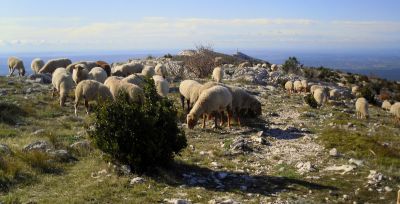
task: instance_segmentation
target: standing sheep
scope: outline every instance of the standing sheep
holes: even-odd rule
[[[183,111],[184,109],[184,101],[186,98],[187,106],[187,110],[189,113],[191,105],[192,104],[196,101],[190,101],[191,98],[190,97],[191,93],[196,92],[202,86],[199,82],[192,80],[185,80],[181,82],[179,87],[180,97]]]
[[[95,80],[101,83],[104,83],[107,78],[107,74],[105,70],[103,68],[99,67],[96,67],[92,69],[88,74],[88,79],[90,79]]]
[[[248,113],[249,111],[256,115],[256,116],[261,115],[262,110],[261,109],[261,103],[253,96],[243,89],[238,87],[228,87],[232,95],[232,110],[233,114],[237,120],[237,121],[240,127],[241,124],[240,117],[244,114]]]
[[[65,102],[69,92],[73,89],[74,85],[74,80],[73,82],[71,74],[68,73],[65,68],[59,68],[55,70],[52,76],[52,81],[53,89],[52,94],[54,97],[54,92],[57,91],[59,92],[60,102],[60,106],[64,106],[65,104]]]
[[[303,87],[301,81],[297,80],[293,83],[293,88],[295,92],[300,93],[303,89]]]
[[[113,76],[111,76],[107,78],[104,83],[105,86],[108,87],[114,99],[115,100],[119,90],[119,86],[123,78],[121,77]]]
[[[85,80],[89,78],[89,73],[84,64],[78,64],[73,68],[72,77],[73,79],[76,84],[77,84],[81,81]]]
[[[301,84],[304,92],[306,93],[308,90],[308,81],[306,80],[301,80]]]
[[[107,62],[103,61],[96,61],[96,65],[99,67],[100,67],[106,71],[107,75],[107,77],[111,76],[111,68],[109,64]]]
[[[155,74],[155,70],[153,66],[150,66],[146,65],[143,69],[141,73],[143,76],[149,77],[153,77]]]
[[[163,76],[161,77],[166,78],[168,75],[166,67],[162,64],[161,65],[160,63],[156,65],[155,69],[155,73],[158,75]]]
[[[158,75],[154,75],[153,78],[157,92],[160,96],[164,97],[168,97],[167,96],[169,92],[169,85],[168,81],[161,76]]]
[[[75,112],[75,116],[77,116],[77,112],[79,103],[79,101],[83,99],[85,103],[86,111],[87,114],[89,114],[89,103],[90,101],[101,100],[105,100],[112,99],[112,95],[109,89],[104,85],[99,82],[92,80],[82,80],[77,86],[75,92],[75,106],[74,104]]]
[[[230,127],[231,110],[232,104],[232,95],[229,90],[225,87],[221,86],[215,86],[203,91],[199,98],[187,116],[187,124],[190,129],[193,129],[197,122],[200,116],[203,116],[203,123],[202,127],[205,128],[206,115],[209,115],[226,111],[228,112],[228,127]],[[217,127],[217,117],[215,117],[215,127]]]
[[[368,119],[369,117],[368,105],[368,101],[364,98],[362,97],[357,99],[355,104],[356,108],[356,117],[359,119],[365,118]]]
[[[382,103],[382,107],[385,111],[386,110],[390,111],[392,105],[391,104],[388,100],[386,100]]]
[[[287,81],[285,84],[285,88],[287,91],[289,95],[293,92],[293,82],[291,81]]]
[[[319,106],[321,106],[325,103],[327,102],[327,95],[323,88],[319,88],[315,90],[313,95],[314,97],[314,98]]]
[[[34,58],[36,59],[32,60],[31,64],[31,68],[34,74],[37,74],[44,65],[44,61],[39,58]]]
[[[75,62],[67,66],[66,68],[68,72],[72,73],[75,66],[79,64],[84,65],[84,66],[87,70],[88,72],[92,70],[94,67],[98,67],[97,62],[91,61],[77,61],[79,62]]]
[[[324,89],[324,87],[319,85],[312,85],[310,88],[310,93],[313,94],[315,93],[313,92],[317,89]]]
[[[355,95],[359,92],[360,87],[358,86],[353,86],[352,89],[352,94]]]
[[[396,122],[400,123],[400,102],[397,102],[393,104],[390,109],[390,113],[394,115]]]
[[[142,64],[138,63],[128,63],[126,64],[120,65],[115,67],[113,73],[119,73],[123,76],[127,76],[131,74],[140,73],[142,72],[143,66]]]
[[[13,76],[15,70],[17,69],[18,71],[18,75],[20,76],[24,76],[25,74],[25,68],[22,60],[16,57],[11,57],[9,58],[8,59],[9,75],[9,76]]]
[[[214,68],[214,69],[212,73],[212,79],[216,81],[217,83],[221,83],[224,75],[224,71],[222,67],[218,67]]]
[[[48,61],[39,71],[39,73],[52,73],[58,68],[63,67],[61,68],[66,68],[72,63],[70,59],[62,58],[58,59],[53,59]]]
[[[142,88],[143,88],[145,83],[145,79],[143,75],[139,74],[132,74],[122,79],[123,82],[125,82],[137,85]]]

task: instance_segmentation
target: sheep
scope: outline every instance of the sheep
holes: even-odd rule
[[[217,82],[219,83],[223,81],[222,80],[224,75],[224,69],[221,67],[217,67],[213,69],[212,75],[212,79]]]
[[[383,102],[381,107],[385,110],[388,110],[388,112],[391,108],[392,104],[387,100],[386,100],[384,101]]]
[[[359,119],[365,118],[367,119],[369,118],[368,105],[368,101],[364,98],[362,97],[357,99],[355,104],[356,108],[356,117]]]
[[[396,122],[400,123],[400,102],[397,102],[393,104],[390,109],[390,113],[394,115]]]
[[[225,87],[217,85],[210,88],[206,90],[201,94],[191,110],[187,116],[187,124],[190,129],[193,129],[197,122],[200,116],[203,116],[203,123],[202,127],[205,128],[206,115],[210,115],[216,113],[220,113],[226,111],[228,112],[228,127],[230,127],[231,112],[232,102],[232,95],[229,90]],[[217,127],[217,117],[215,117],[215,127]]]
[[[272,64],[270,68],[272,72],[273,71],[277,71],[278,70],[278,66],[276,64]]]
[[[289,95],[293,92],[293,82],[291,81],[287,81],[285,84],[285,88],[287,91]]]
[[[167,97],[167,95],[169,92],[169,85],[168,81],[161,76],[157,75],[154,75],[153,78],[157,92],[160,96],[165,97]]]
[[[125,82],[137,85],[142,88],[144,87],[145,81],[144,76],[141,74],[132,74],[122,79],[123,82]]]
[[[184,101],[186,98],[187,106],[187,111],[189,112],[191,105],[196,101],[190,101],[190,99],[191,93],[196,92],[198,92],[198,89],[202,86],[199,82],[192,80],[185,80],[181,82],[179,86],[180,97],[183,111],[184,109]]]
[[[325,102],[326,104],[327,99],[327,95],[324,89],[320,88],[317,88],[314,92],[313,94],[314,98],[319,106],[322,106]]]
[[[18,71],[18,75],[20,76],[24,76],[25,74],[25,68],[22,60],[16,57],[11,57],[9,58],[8,59],[9,75],[9,76],[13,76],[15,70],[17,69]]]
[[[312,85],[310,88],[310,93],[313,94],[315,93],[313,92],[317,89],[323,89],[323,87],[319,85]]]
[[[77,84],[81,81],[85,80],[89,78],[89,73],[87,69],[84,67],[87,67],[83,64],[78,64],[73,68],[72,77],[75,83]]]
[[[307,92],[308,86],[308,81],[306,80],[301,80],[301,84],[304,92]]]
[[[230,87],[232,86],[228,87],[228,88],[232,95],[232,110],[233,114],[237,120],[237,121],[240,127],[241,125],[240,118],[241,114],[246,113],[250,111],[256,115],[256,116],[261,115],[262,110],[261,109],[261,104],[254,96],[250,94],[245,90],[241,88],[237,87]]]
[[[329,91],[329,98],[332,99],[338,99],[340,94],[338,89],[333,89]]]
[[[92,69],[88,74],[88,79],[90,79],[95,80],[101,83],[104,83],[107,78],[107,74],[105,70],[103,68],[99,67],[96,67]]]
[[[95,67],[99,67],[96,62],[92,61],[77,61],[79,62],[75,62],[67,66],[66,68],[68,72],[72,73],[75,66],[79,64],[84,65],[85,69],[87,69],[88,72]]]
[[[223,63],[223,57],[215,57],[214,60],[214,65],[217,66],[221,66]]]
[[[118,93],[119,88],[119,84],[120,84],[123,78],[121,77],[115,76],[111,76],[109,77],[105,80],[104,85],[108,87],[114,99],[116,99],[116,97]]]
[[[152,66],[147,66],[149,65],[145,66],[142,70],[141,74],[144,76],[149,77],[153,77],[155,74],[155,68]]]
[[[127,76],[131,74],[137,73],[141,73],[143,68],[143,65],[138,63],[128,63],[126,64],[120,65],[115,67],[113,73],[119,73],[123,76]]]
[[[155,68],[155,73],[158,75],[163,76],[161,77],[166,78],[168,74],[167,71],[166,67],[162,64],[157,64]]]
[[[82,80],[77,86],[75,92],[75,106],[74,104],[75,112],[75,116],[77,116],[77,112],[79,103],[80,100],[84,99],[86,109],[86,113],[89,114],[89,103],[90,101],[99,100],[105,100],[112,99],[112,95],[110,91],[106,86],[101,83],[94,80]]]
[[[300,93],[303,89],[303,87],[301,81],[297,80],[295,82],[294,80],[293,87],[294,91]]]
[[[61,58],[59,59],[54,59],[47,61],[47,62],[39,71],[39,73],[53,73],[56,69],[61,67],[66,68],[68,67],[68,65],[72,64],[71,60],[66,58]]]
[[[66,99],[69,93],[73,88],[74,86],[74,82],[72,78],[71,74],[68,73],[65,68],[57,68],[54,72],[52,76],[52,82],[53,88],[52,95],[54,98],[54,92],[57,91],[59,92],[60,102],[60,106],[64,106],[65,104]]]
[[[239,64],[238,68],[240,68],[251,67],[251,66],[250,62],[246,62],[248,61],[244,62],[240,64]]]
[[[31,68],[34,74],[37,74],[42,67],[44,66],[44,61],[39,58],[36,58],[32,60],[31,64]]]
[[[107,75],[107,77],[111,76],[111,68],[109,64],[107,62],[103,61],[96,61],[96,65],[99,67],[100,67],[106,71]]]
[[[118,91],[123,91],[128,94],[130,101],[134,103],[143,104],[144,102],[144,93],[143,89],[138,86],[134,84],[124,82],[120,82],[119,86],[118,87]]]
[[[357,86],[353,86],[351,90],[353,91],[351,91],[353,95],[356,95],[359,91],[360,87],[356,85]]]

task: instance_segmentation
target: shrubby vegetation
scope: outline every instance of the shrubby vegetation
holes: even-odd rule
[[[95,110],[94,118],[94,122],[88,131],[89,135],[100,150],[106,153],[112,161],[129,165],[134,172],[142,173],[153,170],[156,167],[168,165],[173,159],[174,155],[178,153],[187,146],[186,138],[183,130],[177,127],[177,112],[172,101],[159,97],[156,91],[153,80],[146,79],[147,82],[144,88],[145,100],[142,106],[137,104],[131,103],[126,95],[120,93],[116,101],[110,101],[99,104]]]

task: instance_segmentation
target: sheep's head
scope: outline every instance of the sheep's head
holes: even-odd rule
[[[189,129],[193,129],[197,122],[196,118],[193,116],[195,115],[189,114],[187,116],[187,124]]]
[[[83,71],[81,70],[85,69],[85,65],[83,64],[78,64],[74,66],[74,70],[75,69],[78,71]]]

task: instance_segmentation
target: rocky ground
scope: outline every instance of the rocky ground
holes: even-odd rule
[[[51,97],[49,85],[35,79],[0,78],[0,99],[2,116],[0,127],[0,198],[1,202],[44,203],[70,202],[75,203],[114,203],[118,202],[139,203],[395,203],[400,181],[399,140],[400,130],[388,113],[377,107],[370,107],[371,120],[355,120],[354,99],[343,99],[336,103],[329,104],[319,109],[311,109],[303,101],[304,94],[287,95],[279,85],[278,78],[287,76],[265,72],[260,68],[229,74],[226,83],[242,87],[257,95],[263,105],[263,115],[256,119],[245,119],[242,127],[235,125],[231,128],[212,129],[210,121],[205,130],[197,127],[191,131],[182,124],[188,139],[188,147],[177,157],[174,165],[169,169],[160,169],[161,173],[154,176],[134,175],[127,166],[110,164],[104,161],[102,153],[91,145],[84,128],[90,119],[84,115],[83,106],[78,117],[73,116],[73,107],[71,99],[64,108],[58,107],[58,99]],[[178,83],[173,83],[169,97],[175,101],[183,120],[184,116],[180,108],[177,90]]]

